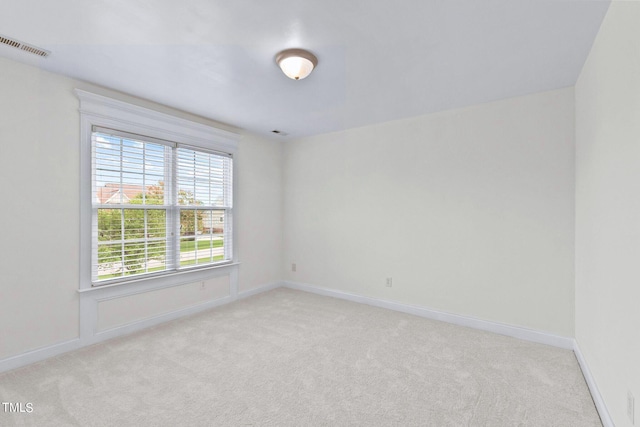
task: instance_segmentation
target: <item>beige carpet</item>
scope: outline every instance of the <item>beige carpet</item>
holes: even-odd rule
[[[33,402],[33,413],[9,414],[0,409],[0,425],[73,426],[314,426],[318,425],[477,426],[601,426],[599,419],[573,352],[382,309],[293,290],[279,289],[126,337],[113,340],[0,375],[0,400],[4,402]]]

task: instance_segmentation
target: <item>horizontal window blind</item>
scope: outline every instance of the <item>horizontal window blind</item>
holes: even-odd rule
[[[230,157],[180,146],[177,149],[176,185],[177,191],[177,202],[180,218],[180,246],[184,247],[193,243],[193,251],[180,251],[180,266],[197,265],[231,259],[232,241],[231,237],[232,225],[230,212],[232,207],[232,161]]]
[[[131,276],[155,274],[232,260],[232,159],[229,155],[201,150],[161,140],[109,129],[94,127],[92,134],[92,187],[93,211],[92,234],[93,245],[92,281],[100,284],[122,280]]]

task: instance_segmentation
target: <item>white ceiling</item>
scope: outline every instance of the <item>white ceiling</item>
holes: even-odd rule
[[[0,5],[0,34],[53,51],[45,60],[6,46],[0,46],[0,55],[134,95],[265,135],[278,128],[293,137],[316,134],[574,85],[609,5],[609,0],[272,0],[1,0]],[[273,62],[278,50],[300,46],[314,52],[320,61],[316,70],[305,81],[288,80]]]

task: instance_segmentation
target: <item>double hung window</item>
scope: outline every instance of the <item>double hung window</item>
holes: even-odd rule
[[[121,281],[144,275],[160,275],[172,272],[231,262],[233,257],[232,240],[233,161],[231,155],[224,153],[102,127],[93,126],[91,130],[92,184],[92,259],[91,266],[92,284],[99,285]]]

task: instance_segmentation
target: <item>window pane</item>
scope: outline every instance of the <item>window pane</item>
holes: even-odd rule
[[[93,206],[95,213],[93,227],[94,251],[98,256],[93,261],[93,280],[103,280],[167,270],[174,270],[182,266],[205,265],[231,259],[232,159],[226,155],[177,146],[159,139],[148,138],[119,131],[95,127],[92,133]]]
[[[121,211],[120,209],[98,209],[98,241],[117,241],[121,239],[122,222]]]
[[[124,228],[125,240],[138,239],[143,239],[145,236],[145,210],[141,209],[123,209]]]
[[[162,205],[166,204],[164,187],[168,168],[167,160],[171,152],[171,148],[165,145],[116,136],[94,131],[92,135],[93,140],[94,166],[94,199],[97,204],[147,204]]]
[[[103,280],[130,275],[165,270],[167,269],[167,244],[166,239],[167,213],[166,209],[98,209],[98,259],[97,272],[98,280]]]
[[[122,245],[118,243],[116,244],[106,244],[98,246],[98,279],[102,280],[122,276],[122,258],[121,253]]]
[[[125,243],[124,246],[123,262],[126,276],[127,275],[145,272],[145,247],[144,243]]]
[[[180,210],[180,237],[187,237],[192,236],[191,240],[194,240],[197,233],[197,231],[202,231],[202,212],[194,209],[195,210]]]
[[[231,159],[224,156],[182,148],[177,148],[177,172],[178,204],[188,206],[202,206],[231,207]]]
[[[148,247],[148,259],[146,267],[148,272],[162,271],[167,269],[166,250],[166,243],[163,239],[162,241],[157,241],[149,242]]]
[[[166,210],[148,209],[150,210],[146,210],[147,218],[147,238],[166,238]]]
[[[184,266],[208,264],[224,260],[224,226],[225,210],[185,210],[180,211],[181,222],[180,245],[180,266]]]

